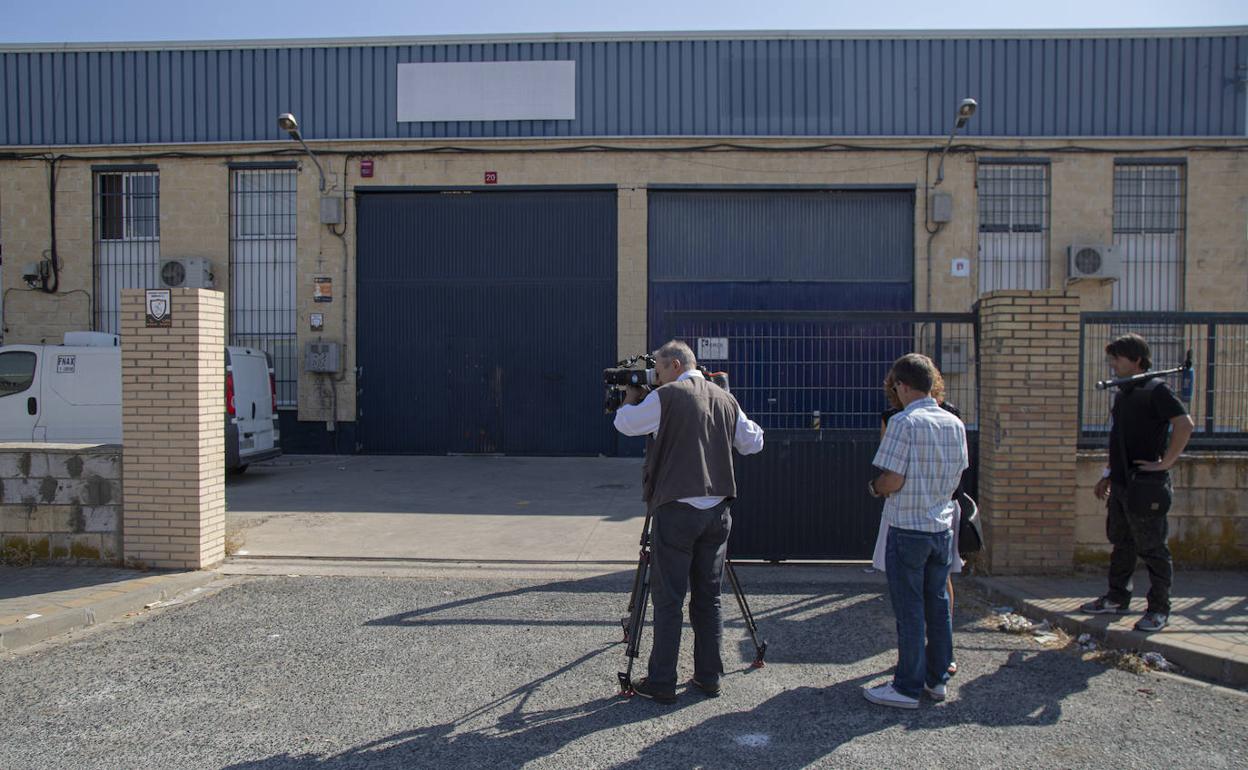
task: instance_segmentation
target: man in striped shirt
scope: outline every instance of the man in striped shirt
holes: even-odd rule
[[[954,558],[952,528],[955,504],[951,498],[963,472],[969,466],[965,430],[961,420],[941,408],[930,394],[938,371],[929,357],[912,353],[897,359],[890,372],[904,410],[890,419],[873,464],[883,472],[867,484],[871,495],[886,498],[882,515],[889,526],[885,555],[886,573],[898,631],[899,660],[892,682],[864,690],[864,696],[873,703],[898,708],[917,708],[922,692],[937,701],[945,699],[949,664],[952,657],[952,630],[946,581]]]

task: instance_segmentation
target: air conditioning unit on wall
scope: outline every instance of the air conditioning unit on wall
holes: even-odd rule
[[[205,258],[192,257],[163,260],[160,269],[161,286],[168,288],[200,288],[209,289],[214,288],[214,278],[211,261]]]
[[[1099,244],[1073,244],[1068,247],[1069,280],[1089,279],[1106,280],[1117,280],[1121,278],[1121,260],[1118,251],[1115,247]]]

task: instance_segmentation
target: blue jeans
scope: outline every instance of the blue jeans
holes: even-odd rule
[[[886,544],[886,573],[897,626],[899,654],[893,685],[895,691],[918,699],[924,685],[931,687],[948,681],[948,667],[952,659],[952,629],[946,585],[952,562],[952,530],[933,533],[890,527]]]

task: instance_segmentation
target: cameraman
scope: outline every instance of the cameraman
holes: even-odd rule
[[[1167,541],[1171,487],[1168,474],[1187,445],[1195,426],[1187,411],[1159,376],[1137,383],[1122,386],[1113,402],[1107,466],[1093,493],[1107,503],[1107,537],[1112,546],[1107,594],[1081,606],[1081,611],[1092,614],[1123,614],[1128,613],[1137,559],[1145,563],[1150,577],[1146,613],[1133,627],[1141,632],[1161,631],[1169,622],[1173,564]],[[1152,368],[1150,348],[1142,336],[1132,333],[1119,337],[1105,347],[1107,361],[1117,377],[1136,376]],[[1148,494],[1147,482],[1152,481],[1155,493]]]
[[[643,496],[652,515],[651,593],[654,607],[653,640],[647,677],[633,687],[637,695],[663,703],[674,703],[678,657],[685,596],[691,590],[690,619],[694,634],[694,678],[688,683],[712,698],[720,694],[722,628],[720,594],[731,522],[730,504],[736,493],[731,448],[743,454],[758,453],[763,447],[763,430],[747,417],[730,393],[707,380],[698,369],[692,350],[684,342],[669,341],[655,353],[657,388],[647,393],[642,387],[628,386],[625,404],[615,413],[614,426],[626,436],[648,435],[643,476]]]

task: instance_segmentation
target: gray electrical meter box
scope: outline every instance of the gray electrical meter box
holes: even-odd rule
[[[931,222],[936,223],[947,223],[953,220],[953,198],[950,193],[942,192],[932,192],[929,197],[929,204],[930,208],[929,217]]]
[[[343,212],[342,199],[337,196],[323,196],[320,200],[320,222],[323,224],[341,224],[343,220]]]
[[[305,372],[326,373],[337,373],[339,369],[339,345],[335,342],[308,342],[305,349],[304,368]]]

